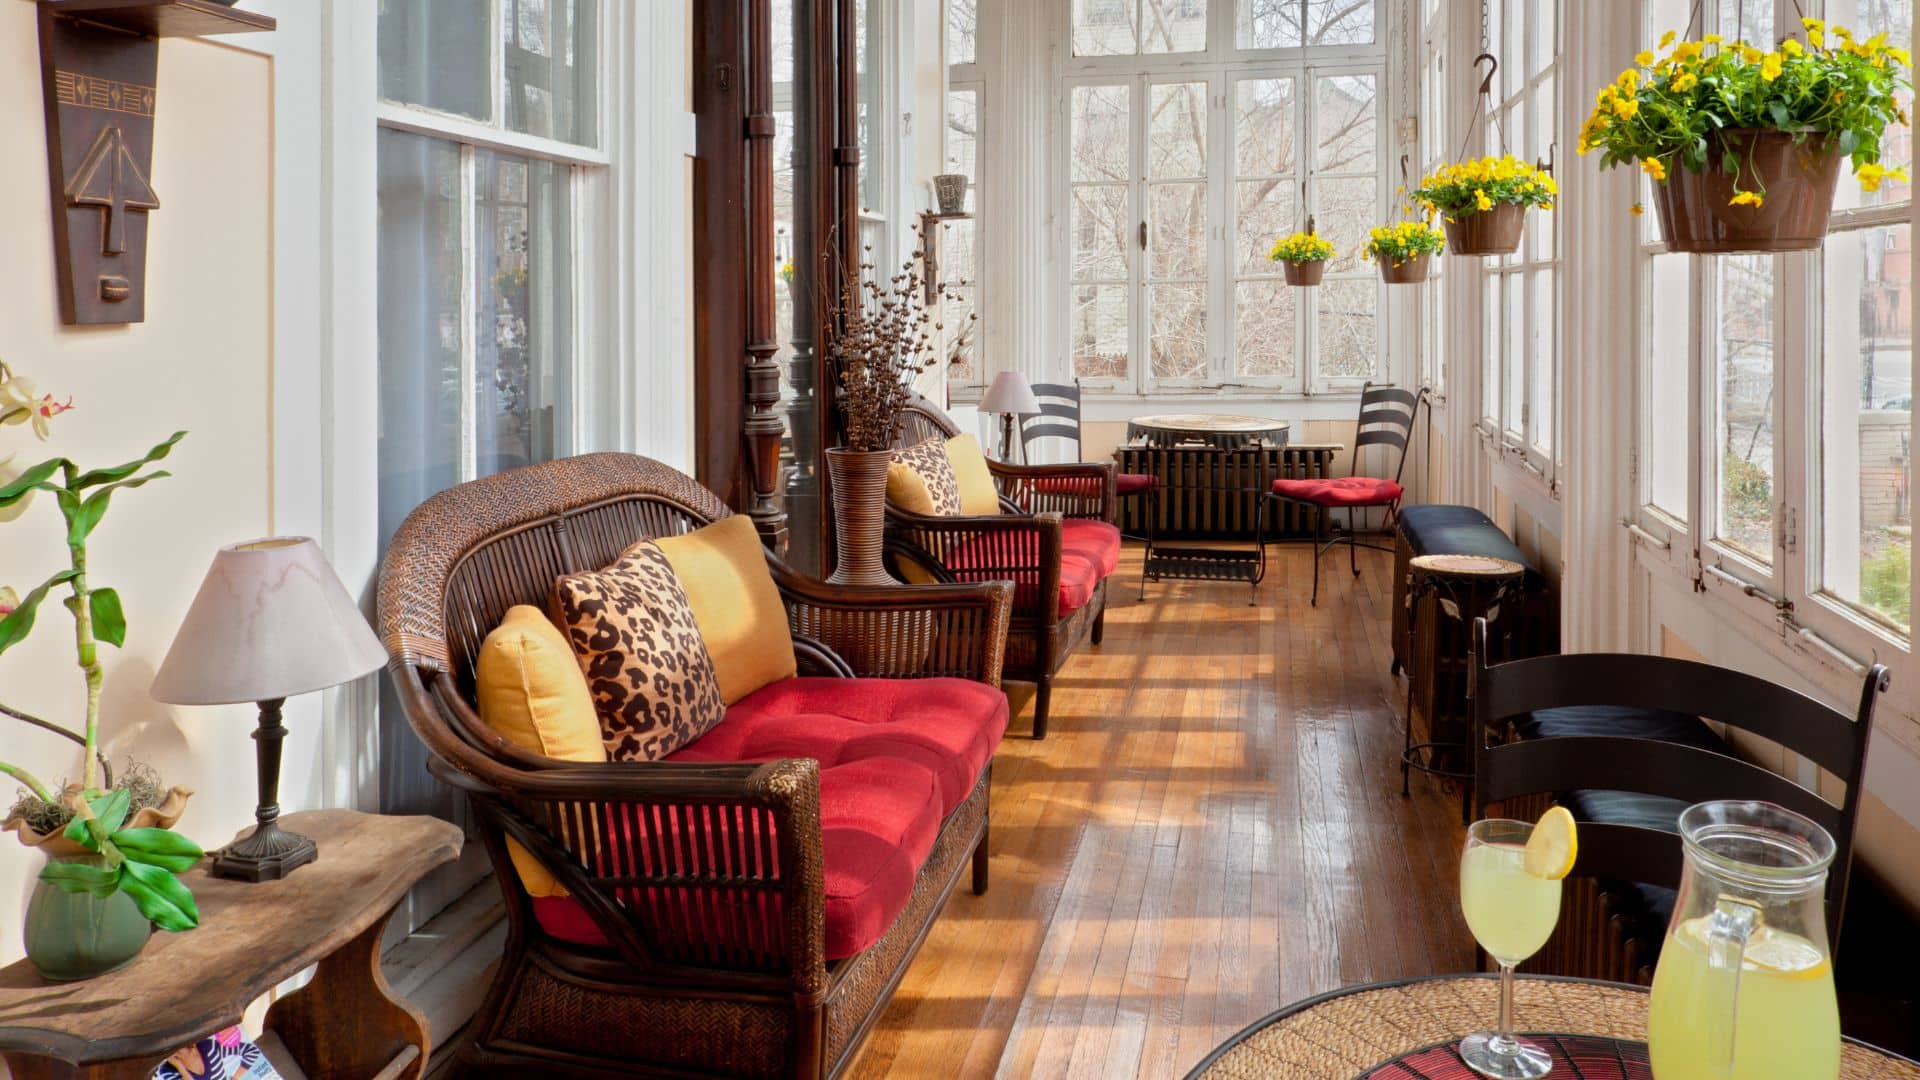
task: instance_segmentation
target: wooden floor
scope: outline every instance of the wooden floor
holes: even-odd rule
[[[956,891],[849,1075],[861,1077],[1178,1077],[1239,1028],[1289,1002],[1345,984],[1472,967],[1472,945],[1457,904],[1458,809],[1454,796],[1415,774],[1412,799],[1401,798],[1398,758],[1404,682],[1390,676],[1390,556],[1363,550],[1359,579],[1348,573],[1344,551],[1327,556],[1319,608],[1308,606],[1312,567],[1306,547],[1278,546],[1254,607],[1243,584],[1187,582],[1148,585],[1146,601],[1136,601],[1140,550],[1130,545],[1111,590],[1104,645],[1076,655],[1057,682],[1048,740],[1029,739],[1030,709],[1020,714],[995,760],[992,796],[992,887],[984,897]]]

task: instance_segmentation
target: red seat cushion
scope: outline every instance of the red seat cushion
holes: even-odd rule
[[[1272,493],[1286,498],[1328,507],[1381,506],[1398,502],[1405,492],[1403,486],[1392,480],[1363,476],[1299,480],[1277,479],[1272,483]]]
[[[1117,568],[1122,538],[1117,527],[1104,521],[1070,518],[1062,520],[1062,550],[1058,608],[1061,617],[1087,606],[1101,582]],[[1038,583],[1038,554],[1032,541],[1025,538],[1011,546],[1002,537],[990,536],[964,544],[947,554],[945,565],[959,581],[1010,580],[1016,584],[1016,607],[1030,605]],[[1008,565],[1017,560],[1018,569]]]
[[[755,762],[790,757],[812,757],[821,764],[821,812],[825,893],[825,950],[829,960],[855,955],[883,935],[904,907],[945,817],[967,797],[998,746],[1009,719],[1005,694],[981,683],[957,679],[913,680],[790,678],[762,688],[730,707],[719,725],[665,760],[677,762]],[[550,935],[579,944],[604,945],[607,941],[575,899],[558,896],[534,899],[535,917]]]
[[[1157,477],[1149,474],[1119,473],[1116,478],[1116,494],[1122,496],[1137,494],[1157,488]]]

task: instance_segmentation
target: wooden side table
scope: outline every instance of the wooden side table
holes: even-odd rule
[[[393,996],[380,968],[380,943],[388,918],[413,885],[429,872],[458,856],[463,840],[459,827],[432,817],[387,817],[340,809],[288,814],[282,824],[317,841],[320,859],[281,880],[256,884],[209,877],[203,865],[184,876],[202,914],[199,928],[180,934],[158,932],[132,964],[94,979],[69,983],[48,982],[25,960],[0,970],[0,1049],[16,1080],[87,1077],[96,1080],[145,1080],[168,1055],[206,1035],[237,1023],[248,1004],[312,964],[318,967],[310,984],[272,1004],[265,1022],[310,1076],[398,1079],[423,1076],[431,1038],[421,1012]]]

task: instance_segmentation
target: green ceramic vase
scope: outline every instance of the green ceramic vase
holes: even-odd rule
[[[24,926],[24,943],[28,958],[45,979],[71,981],[91,978],[114,970],[131,961],[144,948],[153,926],[127,894],[118,891],[103,899],[83,893],[69,893],[45,881],[37,880],[28,904]],[[104,864],[98,856],[60,858],[53,861]]]

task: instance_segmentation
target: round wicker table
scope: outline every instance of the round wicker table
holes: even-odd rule
[[[1284,446],[1288,440],[1290,423],[1260,417],[1198,414],[1167,414],[1137,417],[1128,421],[1126,441],[1156,447],[1168,447],[1197,444],[1222,449],[1236,449],[1260,443]]]
[[[1240,1031],[1194,1068],[1190,1080],[1473,1080],[1453,1048],[1461,1037],[1492,1027],[1498,1009],[1498,982],[1494,975],[1433,977],[1352,986],[1293,1004]],[[1618,1080],[1652,1080],[1645,1049],[1648,992],[1642,987],[1585,980],[1522,975],[1515,984],[1516,1029],[1555,1055],[1554,1077]],[[1840,1080],[1920,1080],[1920,1064],[1850,1040],[1844,1048]]]

